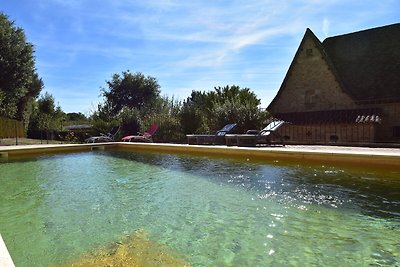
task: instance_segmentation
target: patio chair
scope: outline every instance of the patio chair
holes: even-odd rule
[[[100,136],[94,136],[89,138],[84,141],[87,143],[93,143],[106,142],[110,142],[115,141],[115,138],[120,129],[120,126],[115,126],[117,127],[113,127],[110,132],[105,134],[101,133],[100,132]]]
[[[122,141],[127,142],[153,142],[152,137],[154,134],[158,129],[158,125],[156,124],[152,124],[145,133],[140,133],[139,131],[137,135],[129,135],[122,138]]]
[[[226,135],[225,138],[226,144],[229,146],[235,145],[240,146],[249,146],[266,145],[279,144],[284,146],[284,142],[282,136],[275,131],[280,128],[285,122],[282,120],[273,120],[264,128],[260,131],[254,130],[248,130],[246,134]]]
[[[191,134],[187,135],[188,144],[191,145],[224,145],[225,143],[225,135],[230,132],[235,128],[237,124],[236,123],[232,123],[226,125],[221,129],[214,134],[195,135]]]

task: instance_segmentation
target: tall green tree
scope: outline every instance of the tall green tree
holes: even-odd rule
[[[114,74],[111,80],[107,82],[108,88],[102,88],[102,94],[105,98],[106,102],[104,106],[108,107],[111,112],[111,115],[115,115],[122,110],[123,107],[134,108],[144,111],[147,110],[151,110],[152,106],[160,96],[160,86],[155,78],[150,76],[146,76],[139,72],[132,74],[129,70],[123,72],[120,74]]]
[[[16,27],[14,21],[9,20],[6,14],[0,13],[0,116],[3,116],[27,121],[30,116],[32,108],[32,100],[37,97],[42,89],[43,83],[36,73],[33,45],[26,40],[25,34],[22,28]]]
[[[211,115],[213,106],[213,101],[212,101],[214,97],[213,93],[207,92],[209,93],[198,91],[193,90],[190,97],[189,97],[184,101],[179,115],[180,121],[181,126],[184,133],[204,133],[210,131],[210,125],[208,121]]]

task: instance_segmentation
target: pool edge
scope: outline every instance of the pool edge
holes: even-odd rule
[[[15,267],[14,263],[9,252],[1,235],[0,233],[0,266],[3,267]]]
[[[143,143],[113,142],[112,143],[78,144],[39,145],[23,146],[8,146],[0,147],[0,161],[13,157],[31,156],[47,154],[51,154],[113,149],[131,151],[146,151],[200,155],[235,157],[254,159],[276,160],[309,161],[322,163],[345,164],[353,164],[364,165],[370,167],[379,167],[400,169],[400,149],[387,149],[347,147],[309,146],[262,147],[238,147],[216,146],[176,144],[154,143]]]
[[[364,165],[370,167],[380,167],[400,170],[400,149],[383,149],[379,150],[374,148],[364,149],[345,147],[306,147],[302,146],[270,147],[237,147],[217,146],[195,145],[162,144],[148,143],[126,143],[121,142],[116,143],[117,148],[129,151],[142,150],[140,151],[166,152],[187,154],[202,155],[234,157],[263,160],[290,160],[300,162],[305,161],[309,161],[321,163],[346,164],[353,164]]]

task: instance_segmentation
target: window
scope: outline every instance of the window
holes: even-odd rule
[[[309,90],[308,89],[305,93],[305,99],[304,99],[306,107],[311,108],[315,106],[317,101],[317,91],[313,89]]]

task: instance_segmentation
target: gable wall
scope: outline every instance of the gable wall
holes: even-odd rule
[[[301,45],[284,82],[278,96],[270,107],[270,111],[273,113],[296,112],[341,109],[350,109],[356,106],[354,102],[347,94],[343,92],[336,78],[318,47],[313,38],[306,36]]]

